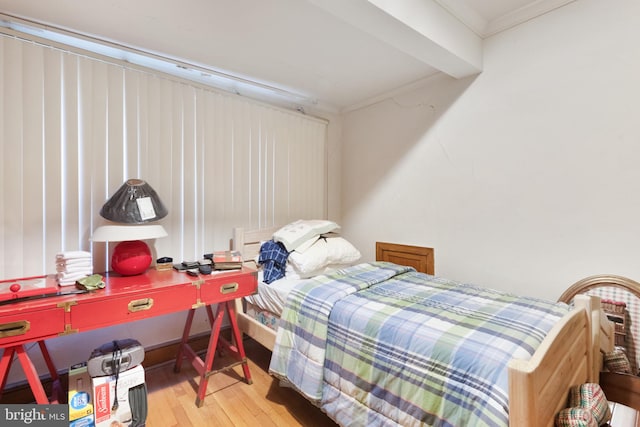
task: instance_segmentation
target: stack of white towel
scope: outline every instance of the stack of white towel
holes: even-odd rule
[[[66,251],[56,255],[56,265],[57,275],[56,275],[59,286],[63,286],[74,285],[78,280],[93,274],[93,269],[91,253],[84,251]]]

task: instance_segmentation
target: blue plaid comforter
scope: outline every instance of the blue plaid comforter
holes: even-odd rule
[[[508,361],[514,358],[529,359],[549,330],[568,310],[567,305],[528,298],[426,275],[402,266],[380,262],[359,265],[303,282],[290,293],[282,315],[270,366],[270,372],[289,383],[341,425],[356,425],[508,426]]]

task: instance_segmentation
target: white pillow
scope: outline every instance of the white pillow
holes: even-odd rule
[[[295,251],[301,253],[303,253],[313,245],[320,237],[321,236],[313,236],[313,237],[303,242],[296,247]]]
[[[281,242],[290,253],[308,240],[326,233],[339,229],[340,227],[334,222],[326,220],[299,220],[285,226],[278,230],[273,235],[273,240],[277,242]]]
[[[332,238],[319,239],[303,253],[295,251],[291,252],[288,258],[298,272],[302,275],[307,275],[317,271],[331,264],[339,264],[343,265],[352,263],[360,259],[361,254],[352,244],[342,237],[330,237]]]

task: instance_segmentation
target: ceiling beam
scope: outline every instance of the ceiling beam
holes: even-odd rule
[[[434,0],[307,0],[310,2],[366,33],[423,62],[455,78],[462,78],[482,72],[482,39]]]

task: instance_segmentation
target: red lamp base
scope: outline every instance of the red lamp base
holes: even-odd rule
[[[144,273],[149,267],[152,261],[151,252],[147,244],[139,240],[133,241],[124,241],[115,246],[111,261],[111,266],[114,271],[125,276],[130,276]]]

